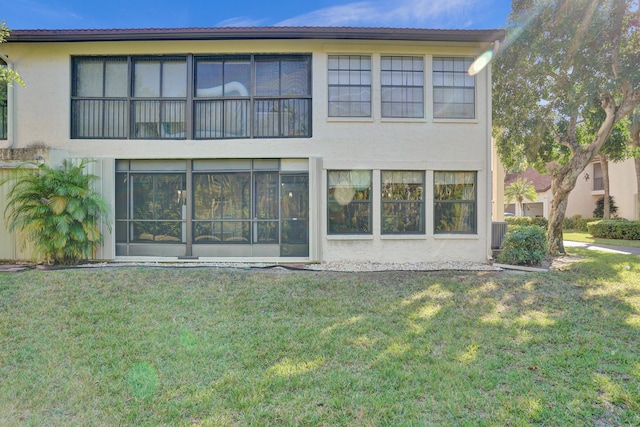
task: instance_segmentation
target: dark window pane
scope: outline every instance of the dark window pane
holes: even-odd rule
[[[217,61],[211,60],[198,60],[196,67],[196,97],[223,97],[223,64],[222,60]]]
[[[265,244],[278,244],[278,221],[261,221],[256,223],[256,237],[255,242]]]
[[[305,58],[298,59],[286,59],[282,61],[281,70],[282,74],[281,79],[281,96],[301,95],[301,96],[310,94],[309,80],[309,61]]]
[[[381,187],[382,211],[382,234],[405,233],[421,233],[425,232],[424,223],[424,173],[417,171],[381,171],[381,177],[382,183]]]
[[[469,58],[434,58],[432,74],[433,76],[434,104],[434,118],[452,118],[471,119],[475,117],[475,77],[467,74],[468,66],[473,60]]]
[[[371,233],[371,201],[370,197],[371,185],[371,171],[328,171],[328,230],[329,234],[350,233]]]
[[[161,65],[160,61],[137,61],[134,67],[134,97],[160,97],[161,77]]]
[[[329,202],[329,233],[332,234],[364,233],[371,234],[371,208],[370,203],[356,202],[352,202],[346,205],[342,205],[336,202]]]
[[[393,202],[383,202],[382,207],[382,232],[386,234],[401,233],[424,233],[423,203]]]
[[[183,215],[183,208],[184,174],[131,174],[133,196],[132,201],[133,218],[138,219],[162,219],[181,220]]]
[[[239,57],[224,57],[196,58],[196,97],[249,97],[251,86],[251,64],[248,57],[241,56]]]
[[[75,81],[74,83],[75,91],[74,95],[81,97],[104,97],[104,60],[100,58],[88,58],[75,61]]]
[[[329,97],[328,113],[330,117],[370,117],[371,113],[370,99],[371,69],[370,57],[354,55],[329,55],[329,88],[328,86]]]
[[[308,220],[298,219],[294,220],[282,220],[282,244],[303,244],[308,245]]]
[[[460,172],[438,171],[434,173],[434,231],[437,233],[475,233],[477,217],[476,214],[476,172]]]
[[[278,173],[276,172],[255,173],[255,193],[256,207],[255,218],[260,220],[269,219],[278,219]]]
[[[132,196],[131,200],[132,204],[132,218],[137,219],[155,219],[154,190],[153,175],[149,174],[131,174],[132,186]]]
[[[436,202],[434,205],[434,221],[435,233],[476,233],[476,220],[475,203],[471,202],[457,202],[453,203],[443,202]]]
[[[213,173],[209,174],[194,174],[194,219],[242,219],[250,217],[250,174],[246,173],[242,173],[216,174]]]
[[[232,243],[236,244],[239,243],[246,244],[250,243],[249,226],[250,223],[245,221],[241,222],[236,221],[232,222],[226,221],[221,223],[222,225],[222,238],[224,243]]]
[[[187,89],[187,70],[186,61],[182,60],[177,61],[167,61],[163,62],[162,83],[162,97],[182,98],[186,97]]]
[[[127,174],[123,173],[117,173],[115,183],[115,213],[116,219],[128,219],[127,211],[128,203],[128,178]]]
[[[249,96],[251,85],[251,66],[249,60],[226,60],[224,64],[224,96],[244,97]]]
[[[193,226],[193,235],[194,243],[207,244],[218,243],[222,243],[222,222],[195,222]]]
[[[127,243],[127,222],[125,221],[116,221],[115,226],[115,235],[116,243]]]
[[[184,139],[186,136],[186,116],[185,109],[186,105],[185,101],[134,101],[134,110],[135,138],[148,139]]]
[[[423,73],[422,58],[412,57],[383,56],[381,59],[382,107],[382,117],[396,117],[419,118],[424,116],[423,97]]]
[[[153,221],[147,221],[143,222],[135,221],[131,223],[132,225],[132,232],[131,241],[136,242],[153,242],[155,237],[156,231],[156,223]]]
[[[256,59],[256,96],[275,96],[280,95],[280,62],[276,59]]]

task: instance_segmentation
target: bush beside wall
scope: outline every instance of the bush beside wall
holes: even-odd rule
[[[563,229],[568,230],[578,230],[584,232],[588,231],[587,225],[591,222],[599,220],[595,218],[583,218],[581,215],[577,214],[563,220]]]
[[[505,217],[505,221],[511,226],[534,225],[541,227],[545,229],[548,227],[548,220],[543,217]]]
[[[547,242],[545,229],[536,225],[517,225],[509,227],[502,244],[502,250],[497,258],[498,262],[514,265],[539,265],[545,257],[547,253]]]
[[[588,231],[593,237],[613,239],[634,240],[640,240],[640,221],[603,220],[589,223],[588,226]]]

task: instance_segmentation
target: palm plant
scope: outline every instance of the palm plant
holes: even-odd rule
[[[108,209],[100,194],[91,189],[92,182],[99,178],[95,175],[83,173],[88,162],[83,161],[76,165],[65,159],[59,168],[53,168],[44,164],[34,163],[27,163],[15,169],[9,178],[5,179],[2,184],[8,181],[12,183],[7,196],[7,203],[4,213],[11,231],[18,229],[26,232],[27,240],[34,244],[35,256],[57,264],[70,265],[92,256],[96,244],[102,243],[103,237],[100,228],[102,218],[106,216]],[[111,230],[110,223],[106,225]]]
[[[527,199],[531,201],[537,201],[537,193],[533,184],[529,181],[522,177],[515,180],[515,181],[505,188],[504,195],[506,203],[516,202],[516,212],[523,212],[522,208],[524,200]]]

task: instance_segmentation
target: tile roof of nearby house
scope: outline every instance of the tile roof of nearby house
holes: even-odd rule
[[[525,172],[517,174],[506,174],[504,181],[504,185],[505,187],[509,185],[521,177],[526,179],[533,184],[537,193],[542,193],[547,191],[551,188],[552,180],[552,174],[542,174],[535,169],[529,168]]]
[[[11,30],[7,42],[71,42],[104,41],[161,40],[232,40],[255,39],[343,39],[417,41],[460,42],[475,42],[488,43],[498,40],[503,41],[506,32],[502,29],[474,30],[455,30],[403,28],[357,27],[211,27],[209,28],[157,28],[135,29],[41,29]]]

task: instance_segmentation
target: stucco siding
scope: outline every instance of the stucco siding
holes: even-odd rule
[[[617,216],[628,219],[640,219],[638,209],[636,205],[636,198],[637,190],[634,159],[628,159],[621,162],[609,162],[610,190],[610,194],[614,199],[616,206],[618,207]],[[598,199],[604,196],[604,190],[594,190],[594,166],[597,162],[592,162],[585,169],[579,177],[576,183],[576,186],[570,195],[567,210],[567,217],[577,214],[587,217],[592,217]]]
[[[390,262],[458,260],[486,262],[490,259],[491,189],[491,117],[490,67],[475,77],[475,120],[433,120],[433,97],[431,63],[433,56],[476,56],[487,47],[471,43],[301,40],[230,41],[149,41],[65,43],[9,43],[3,50],[11,59],[26,83],[26,88],[16,88],[14,94],[14,147],[26,147],[36,143],[66,152],[73,158],[97,158],[91,169],[101,179],[95,184],[113,210],[115,199],[115,163],[117,159],[284,159],[304,163],[309,174],[309,261],[331,261],[350,259],[359,261]],[[71,57],[84,55],[206,54],[269,53],[309,53],[312,58],[312,131],[311,138],[184,140],[70,139],[71,108]],[[327,230],[327,171],[336,169],[364,169],[372,171],[372,234],[363,236],[328,235]],[[387,236],[380,233],[380,170],[417,170],[425,173],[426,233],[414,236]],[[363,119],[328,118],[327,59],[329,54],[369,54],[372,59],[371,103],[372,117]],[[433,171],[472,171],[477,173],[477,231],[470,235],[435,235],[433,223]],[[380,57],[385,54],[421,56],[424,60],[424,119],[386,119],[381,117]],[[105,242],[96,255],[100,259],[116,258],[115,237],[104,225]]]

